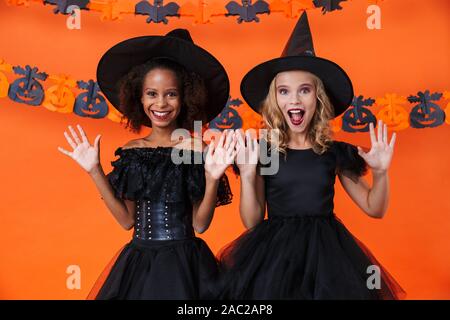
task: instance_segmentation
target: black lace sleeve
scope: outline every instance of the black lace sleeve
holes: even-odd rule
[[[206,186],[205,171],[203,165],[189,165],[189,171],[186,177],[188,193],[190,199],[192,203],[202,200],[204,196]],[[217,193],[216,206],[225,205],[231,203],[233,197],[226,173],[220,179]]]
[[[336,155],[336,171],[349,177],[354,180],[361,176],[365,175],[368,169],[367,165],[365,161],[358,153],[357,147],[351,144],[345,142],[335,141],[333,144],[333,148]]]
[[[139,196],[144,185],[145,179],[142,173],[142,168],[134,153],[130,152],[123,152],[122,148],[118,148],[115,153],[119,158],[111,162],[113,168],[111,172],[107,174],[107,178],[113,190],[116,197],[121,199],[134,200]]]
[[[112,187],[117,198],[130,200],[147,199],[157,199],[164,193],[168,193],[167,200],[175,201],[180,197],[181,193],[172,191],[181,189],[178,169],[171,161],[169,148],[150,149],[140,148],[124,149],[118,148],[114,154],[120,158],[111,162],[113,169],[107,176],[109,182]]]
[[[221,178],[219,183],[217,195],[216,207],[229,204],[232,202],[233,194],[232,194],[227,175],[225,173]]]

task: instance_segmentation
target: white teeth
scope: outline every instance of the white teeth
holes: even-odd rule
[[[289,112],[291,113],[301,113],[301,110],[293,110],[291,111]]]
[[[162,117],[167,115],[169,112],[161,112],[153,111],[155,115]]]

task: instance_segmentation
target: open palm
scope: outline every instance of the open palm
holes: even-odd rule
[[[72,148],[72,152],[66,150],[58,146],[59,151],[68,156],[77,162],[85,171],[90,172],[94,168],[100,163],[99,152],[99,142],[101,135],[98,135],[96,138],[93,146],[89,143],[88,139],[81,126],[77,125],[79,131],[81,136],[81,141],[74,129],[69,125],[69,129],[71,136],[65,131],[64,134],[66,139]]]
[[[363,148],[358,147],[358,151],[359,155],[363,158],[371,169],[377,171],[385,171],[389,168],[393,155],[394,146],[396,138],[396,133],[393,133],[392,137],[390,142],[388,144],[388,134],[387,125],[382,122],[382,120],[379,120],[378,125],[378,138],[375,134],[373,123],[370,123],[369,127],[370,131],[371,147],[370,151],[366,153],[361,149]]]
[[[241,176],[249,172],[253,172],[256,168],[258,163],[259,157],[259,146],[258,142],[256,138],[252,138],[249,130],[245,131],[245,137],[242,129],[236,130],[237,142],[238,150],[236,158],[236,165],[238,166],[239,170]]]
[[[219,179],[224,173],[228,166],[232,164],[236,156],[237,151],[235,150],[236,142],[236,138],[232,130],[227,130],[222,133],[217,144],[213,139],[210,144],[209,144],[205,160],[205,170],[209,175],[215,179]]]

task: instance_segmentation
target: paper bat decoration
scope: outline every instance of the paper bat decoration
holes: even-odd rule
[[[377,119],[369,109],[363,106],[372,106],[375,100],[370,98],[364,100],[362,95],[353,98],[352,107],[347,110],[342,117],[343,123],[342,127],[344,131],[349,132],[369,132],[369,124],[372,122],[375,128],[376,127]]]
[[[231,99],[231,97],[229,97],[229,99],[226,105],[226,107],[233,106],[239,107],[243,102],[239,99]]]
[[[171,2],[165,5],[163,4],[163,0],[155,0],[153,5],[148,2],[149,1],[144,0],[136,4],[135,10],[135,14],[140,14],[149,16],[146,21],[148,24],[152,21],[156,23],[162,22],[165,24],[169,23],[166,17],[171,16],[179,16],[178,11],[180,7],[177,3]]]
[[[436,127],[442,125],[445,120],[445,114],[443,110],[436,104],[431,101],[437,101],[441,99],[443,93],[434,93],[430,95],[430,91],[426,90],[425,92],[418,92],[417,96],[412,96],[412,95],[407,98],[409,102],[414,103],[419,103],[412,110],[410,114],[410,121],[411,127],[416,128]]]
[[[74,5],[81,9],[82,10],[88,10],[90,9],[86,7],[89,2],[89,0],[44,0],[43,3],[46,4],[56,5],[57,7],[52,11],[56,14],[60,13],[65,15],[72,14],[68,12],[67,11],[68,7]]]
[[[323,14],[336,10],[342,10],[342,8],[340,5],[340,3],[348,0],[314,0],[313,2],[316,8],[322,7],[322,12]]]
[[[267,2],[260,0],[256,1],[253,5],[251,0],[242,0],[242,5],[238,4],[236,1],[232,1],[227,4],[226,8],[228,12],[225,16],[239,15],[239,18],[237,20],[238,23],[242,23],[242,21],[249,22],[254,21],[259,22],[257,15],[265,13],[270,14],[269,6]]]

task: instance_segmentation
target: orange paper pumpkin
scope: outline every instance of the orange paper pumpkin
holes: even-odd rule
[[[332,132],[336,133],[340,131],[341,131],[342,125],[342,115],[335,118],[330,121],[330,129],[331,127]]]
[[[108,113],[106,117],[107,118],[112,121],[117,123],[121,123],[122,119],[122,114],[116,109],[108,102],[107,101],[108,109]]]
[[[121,14],[125,13],[129,14],[134,13],[135,9],[135,3],[131,1],[109,0],[97,0],[88,4],[88,8],[92,11],[97,11],[102,13],[100,17],[101,21],[107,21],[122,20]]]
[[[9,5],[23,6],[28,7],[29,5],[29,1],[27,0],[6,0],[6,3]]]
[[[450,124],[450,101],[449,101],[446,106],[444,112],[445,110],[446,117],[445,122],[448,124]],[[444,94],[444,99],[449,100],[450,100],[450,91],[445,91]]]
[[[386,94],[385,97],[376,99],[376,104],[384,107],[377,113],[377,119],[382,120],[386,123],[389,129],[396,131],[403,130],[409,127],[409,117],[408,113],[401,105],[407,102],[406,98],[402,96],[398,96],[395,94]]]
[[[252,110],[251,108],[246,105],[243,105],[240,110],[240,112],[242,120],[242,129],[245,131],[249,129],[260,129],[264,127],[264,123],[262,118],[261,115]]]
[[[76,81],[68,76],[66,75],[52,75],[47,78],[57,84],[49,87],[45,92],[45,98],[42,104],[44,107],[51,111],[56,111],[62,113],[72,113],[75,99],[75,96],[71,89],[72,88],[76,87]]]
[[[7,77],[5,73],[11,73],[12,71],[12,67],[11,65],[6,63],[3,59],[0,59],[0,98],[6,97],[8,95],[9,83]]]

